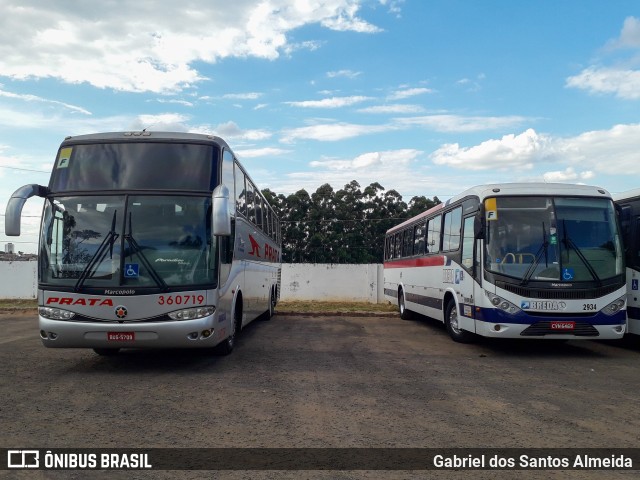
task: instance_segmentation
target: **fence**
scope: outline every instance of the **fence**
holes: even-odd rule
[[[349,265],[345,264],[282,264],[281,300],[326,301],[352,301],[372,303],[383,303],[383,266],[379,264]],[[37,261],[18,261],[10,262],[2,261],[0,267],[0,299],[18,299],[35,298],[37,293]]]

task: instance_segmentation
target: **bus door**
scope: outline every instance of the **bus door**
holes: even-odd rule
[[[458,303],[458,324],[460,328],[475,333],[475,324],[474,315],[476,299],[482,294],[481,287],[474,274],[479,275],[479,246],[480,242],[475,240],[474,227],[475,216],[469,216],[464,219],[463,224],[463,238],[461,252],[461,262],[459,267],[453,270],[454,280]]]

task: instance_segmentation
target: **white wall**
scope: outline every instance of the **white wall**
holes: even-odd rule
[[[282,264],[281,300],[349,301],[376,303],[384,303],[383,288],[383,266],[376,264],[353,265],[347,264]]]
[[[31,299],[36,298],[37,292],[37,261],[0,261],[0,299]]]
[[[383,266],[378,264],[353,265],[343,264],[282,264],[281,300],[348,301],[375,303],[383,303]],[[11,262],[1,261],[0,266],[0,298],[4,299],[15,298],[35,298],[37,293],[37,262],[33,261],[25,262]]]

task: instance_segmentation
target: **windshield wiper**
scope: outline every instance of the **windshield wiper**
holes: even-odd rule
[[[90,260],[82,272],[74,287],[74,291],[79,292],[87,278],[92,277],[97,268],[104,259],[107,253],[108,248],[110,258],[113,258],[113,246],[119,236],[115,231],[116,218],[117,210],[115,210],[113,214],[111,228]]]
[[[563,221],[563,242],[567,250],[567,261],[569,256],[569,248],[573,248],[577,255],[592,276],[598,283],[599,287],[602,285],[602,281],[593,267],[580,249],[571,238],[567,235],[567,231],[564,218]]]
[[[128,233],[124,234],[124,239],[128,242],[130,249],[129,255],[131,256],[133,253],[137,253],[152,279],[164,292],[168,292],[169,288],[166,283],[153,267],[144,254],[141,248],[132,235],[131,213],[129,213]]]
[[[547,240],[546,230],[544,222],[542,222],[542,233],[543,237],[541,246],[536,253],[534,260],[531,264],[526,272],[520,284],[522,286],[527,285],[535,270],[540,260],[543,253],[544,253],[545,262],[545,266],[548,267],[548,246],[549,244]]]

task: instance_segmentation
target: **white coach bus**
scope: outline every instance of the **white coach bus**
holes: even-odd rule
[[[623,242],[625,247],[626,259],[627,303],[628,333],[640,335],[640,293],[639,289],[640,271],[640,189],[633,190],[614,195],[614,200],[621,210],[621,219]]]
[[[414,311],[443,321],[450,336],[458,342],[471,342],[476,335],[503,338],[586,339],[618,339],[624,335],[626,323],[626,295],[624,257],[616,211],[611,196],[605,190],[591,186],[529,183],[476,186],[389,230],[385,240],[384,285],[385,298],[399,305],[401,318],[408,318]]]
[[[215,348],[225,355],[233,350],[240,329],[260,315],[270,319],[280,294],[281,248],[279,219],[223,139],[208,135],[141,131],[67,137],[60,146],[48,187],[29,184],[17,190],[6,205],[5,234],[19,236],[21,213],[25,201],[33,195],[44,198],[39,247],[38,295],[40,336],[46,348],[92,348],[100,355],[116,354],[121,348]]]

